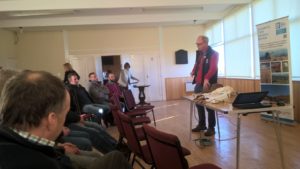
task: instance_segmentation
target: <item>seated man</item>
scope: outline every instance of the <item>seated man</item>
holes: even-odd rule
[[[122,110],[124,113],[125,109],[124,98],[121,90],[119,85],[116,81],[115,74],[113,73],[109,73],[108,76],[108,82],[106,83],[106,87],[108,88],[110,92],[110,96],[115,95],[119,97],[121,105]]]
[[[71,110],[73,111],[77,111],[86,113],[90,113],[95,115],[101,119],[102,115],[105,118],[111,114],[110,107],[102,104],[98,104],[94,103],[92,99],[84,87],[79,84],[78,76],[74,73],[69,73],[68,76],[69,84],[66,85],[71,97]]]
[[[119,98],[123,98],[123,96],[120,88],[117,82],[116,81],[115,74],[113,73],[109,73],[108,76],[108,81],[106,85],[106,86],[109,90],[110,91],[110,95],[114,95],[113,94],[118,96]]]
[[[24,71],[8,81],[3,90],[1,96],[0,125],[0,168],[12,169],[19,168],[67,169],[73,168],[69,158],[65,156],[63,151],[57,149],[54,142],[62,131],[66,115],[70,107],[70,97],[61,80],[47,72],[37,71]],[[102,157],[98,157],[87,169],[116,168],[122,168],[127,169],[131,167],[123,156],[118,152],[112,152]],[[2,69],[0,72],[0,94],[2,89],[2,83],[8,80],[2,77]]]
[[[101,126],[96,123],[92,122],[84,121],[82,114],[82,112],[86,112],[86,113],[90,112],[94,114],[99,115],[99,110],[102,110],[102,105],[97,104],[93,104],[91,99],[85,88],[79,85],[77,77],[75,74],[69,74],[69,84],[67,85],[71,98],[71,105],[69,113],[67,114],[66,125],[69,128],[74,131],[82,131],[88,133],[93,146],[98,150],[104,154],[114,150],[117,148],[117,141],[106,132]]]
[[[105,86],[99,81],[98,80],[96,73],[92,72],[90,73],[89,74],[89,81],[88,92],[92,99],[94,103],[100,104],[106,107],[105,109],[109,109],[111,111],[110,107],[111,107],[110,101],[109,98],[109,89]],[[112,124],[113,124],[113,118],[111,112],[110,112],[104,120],[105,124],[107,125],[108,122]]]
[[[77,146],[80,150],[91,151],[92,151],[93,146],[92,145],[89,134],[87,132],[70,130],[68,127],[64,127],[61,136],[57,141],[62,142],[68,142],[73,144]]]
[[[99,151],[104,154],[112,151],[117,149],[117,141],[106,132],[101,126],[94,122],[84,121],[83,117],[80,114],[80,112],[74,111],[72,110],[68,112],[66,119],[65,126],[69,127],[72,131],[81,131],[85,132],[89,134],[90,141],[92,142],[93,147],[94,147]]]

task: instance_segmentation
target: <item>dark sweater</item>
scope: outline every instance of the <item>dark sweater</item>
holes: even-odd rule
[[[8,128],[0,127],[0,168],[3,169],[72,169],[70,159],[63,154],[63,151],[56,150],[55,148],[48,146],[40,145],[30,142],[17,134]]]

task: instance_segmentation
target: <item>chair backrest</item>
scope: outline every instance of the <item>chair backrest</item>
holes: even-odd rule
[[[135,108],[136,104],[134,97],[131,90],[123,90],[123,94],[126,106],[128,110],[131,110]]]
[[[120,118],[122,126],[124,130],[126,141],[127,139],[127,144],[130,150],[137,155],[141,157],[143,157],[141,146],[141,145],[138,139],[134,125],[132,122],[132,120],[126,115],[120,112],[118,112],[118,114]]]
[[[177,136],[166,133],[159,131],[156,129],[145,124],[143,126],[144,131],[146,135],[147,143],[150,149],[150,150],[156,169],[167,169],[171,168],[174,169],[187,169],[188,167],[187,161],[184,157],[180,143],[179,138],[178,140]]]
[[[121,120],[119,114],[120,113],[121,113],[119,109],[118,109],[116,105],[114,108],[113,106],[112,112],[114,119],[114,121],[116,125],[119,132],[120,137],[123,137],[121,138],[125,137],[125,133],[123,128],[122,125]]]
[[[117,83],[107,83],[106,86],[109,90],[110,91],[110,95],[117,95],[117,97],[122,97],[122,93],[120,88]]]
[[[118,96],[114,94],[113,94],[110,99],[111,99],[113,105],[117,107],[121,112],[122,110],[122,109],[120,101]]]

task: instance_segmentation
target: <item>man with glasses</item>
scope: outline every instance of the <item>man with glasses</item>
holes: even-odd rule
[[[196,93],[204,92],[209,90],[212,85],[217,83],[218,69],[217,64],[218,66],[218,53],[211,48],[208,44],[209,40],[206,36],[201,35],[196,39],[196,44],[198,49],[196,53],[196,61],[192,71],[190,75],[194,77],[193,84],[196,84],[194,91]],[[208,116],[208,129],[207,129],[206,124],[205,109],[203,106],[197,105],[198,114],[199,120],[198,125],[191,131],[196,132],[207,130],[205,133],[206,136],[211,136],[215,134],[215,129],[214,131],[215,123],[215,115],[214,110],[208,109],[207,108]]]

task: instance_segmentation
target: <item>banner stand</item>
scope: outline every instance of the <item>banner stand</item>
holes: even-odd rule
[[[258,35],[259,52],[260,64],[260,83],[261,91],[268,91],[268,100],[280,106],[281,105],[289,104],[293,105],[291,71],[290,41],[289,32],[289,22],[288,17],[285,17],[277,19],[264,23],[260,24],[256,26]],[[281,122],[285,124],[294,124],[294,114],[293,109],[289,112],[282,112],[279,117]],[[269,120],[273,120],[271,115],[266,113],[261,114],[262,119]]]

